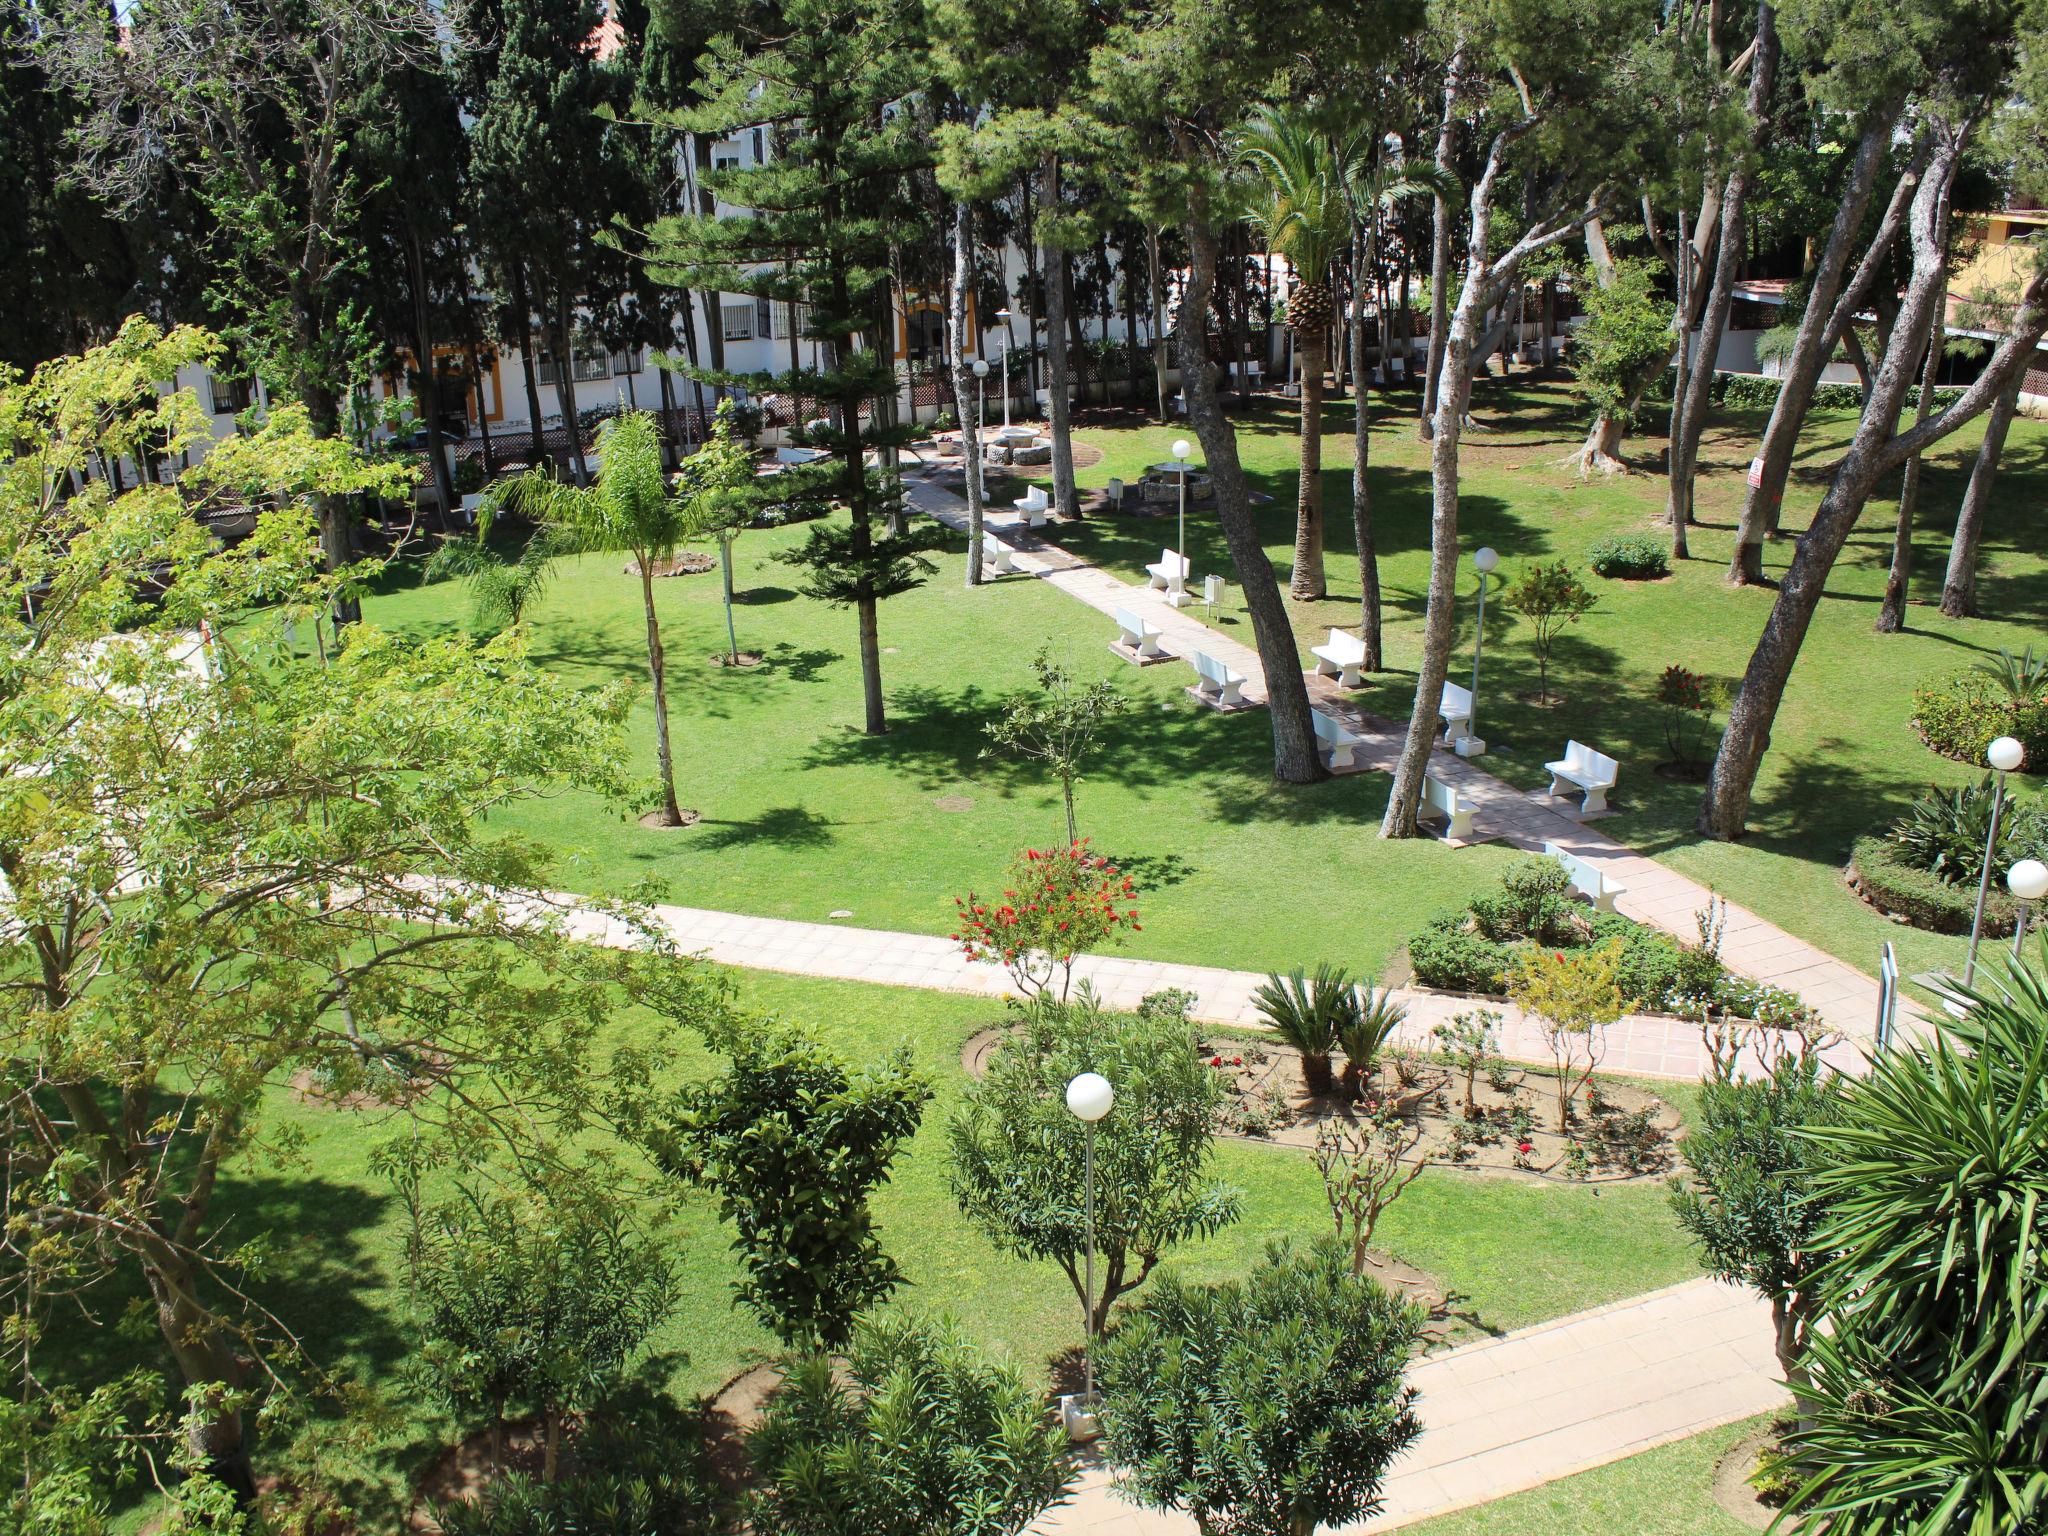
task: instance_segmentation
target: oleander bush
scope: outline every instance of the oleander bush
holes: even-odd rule
[[[1596,574],[1610,579],[1641,580],[1661,578],[1669,574],[1668,554],[1664,542],[1646,533],[1633,532],[1611,535],[1598,541],[1588,551],[1589,564]]]

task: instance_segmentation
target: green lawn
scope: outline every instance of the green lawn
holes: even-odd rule
[[[1704,442],[1692,558],[1665,581],[1632,585],[1591,575],[1586,550],[1610,532],[1644,529],[1663,537],[1662,432],[1638,434],[1627,447],[1642,473],[1583,482],[1558,462],[1583,435],[1569,386],[1482,383],[1463,459],[1460,543],[1467,552],[1488,543],[1501,552],[1506,575],[1529,559],[1569,559],[1597,591],[1600,606],[1557,642],[1550,674],[1561,701],[1542,709],[1526,700],[1538,681],[1525,626],[1490,604],[1480,714],[1491,770],[1527,788],[1547,782],[1541,766],[1575,736],[1619,758],[1623,768],[1607,831],[1869,972],[1885,939],[1896,941],[1906,971],[1960,963],[1965,941],[1896,926],[1864,907],[1840,878],[1853,839],[1886,826],[1927,783],[1957,784],[1972,773],[1926,750],[1909,725],[1913,687],[2007,648],[2041,647],[2048,622],[2048,529],[2036,512],[2048,488],[2048,422],[2016,421],[2005,452],[1984,553],[1980,620],[1945,620],[1936,609],[1949,535],[1982,428],[1974,423],[1930,455],[1918,506],[1918,549],[1907,633],[1879,637],[1871,628],[1889,564],[1896,499],[1873,501],[1837,566],[1777,719],[1745,842],[1706,842],[1692,830],[1700,789],[1656,775],[1666,751],[1654,680],[1670,663],[1736,682],[1776,593],[1724,584],[1746,469],[1768,413],[1717,409]],[[1387,660],[1398,672],[1363,695],[1370,708],[1405,719],[1412,703],[1428,564],[1429,492],[1426,447],[1415,438],[1412,391],[1384,403],[1372,443],[1372,493],[1385,599]],[[1330,600],[1290,606],[1305,663],[1330,626],[1357,627],[1359,579],[1351,531],[1351,407],[1331,406],[1324,440]],[[1267,548],[1284,585],[1292,560],[1296,415],[1270,400],[1239,420],[1239,448],[1253,486],[1274,498],[1257,509]],[[1171,519],[1119,518],[1058,531],[1063,544],[1133,580],[1173,536]],[[1802,530],[1825,487],[1825,468],[1855,425],[1849,413],[1826,412],[1810,424],[1787,494],[1786,528]],[[1132,478],[1186,428],[1083,425],[1078,434],[1105,452],[1081,479]],[[1189,541],[1196,571],[1230,570],[1213,514],[1191,518]],[[1454,676],[1471,666],[1472,605],[1462,606]],[[1790,541],[1766,547],[1766,573],[1775,577],[1791,560]],[[1218,622],[1250,643],[1240,596]]]
[[[1474,1508],[1402,1527],[1405,1536],[1635,1536],[1739,1536],[1750,1529],[1720,1507],[1711,1492],[1717,1462],[1728,1449],[1768,1420],[1759,1418],[1722,1427]]]
[[[399,1414],[391,1437],[363,1474],[372,1488],[406,1487],[456,1427],[422,1401],[398,1367],[404,1353],[400,1260],[405,1210],[369,1163],[375,1145],[404,1126],[279,1095],[273,1112],[304,1138],[303,1156],[288,1167],[243,1169],[224,1189],[222,1214],[243,1237],[268,1229],[289,1243],[262,1295],[302,1335],[315,1360],[377,1383]],[[743,972],[737,979],[745,1006],[808,1022],[828,1040],[860,1060],[906,1043],[938,1089],[918,1136],[877,1202],[885,1243],[910,1278],[895,1304],[951,1311],[985,1344],[1006,1352],[1036,1375],[1078,1339],[1077,1305],[1055,1267],[1002,1256],[957,1215],[945,1186],[944,1126],[965,1085],[958,1057],[964,1040],[1002,1015],[985,1000]],[[1674,1283],[1697,1269],[1659,1185],[1600,1189],[1433,1171],[1418,1181],[1382,1225],[1383,1244],[1441,1279],[1455,1294],[1461,1335],[1510,1329]],[[731,1303],[728,1239],[707,1199],[686,1195],[676,1203],[674,1231],[684,1269],[683,1304],[657,1342],[676,1355],[672,1384],[685,1393],[708,1392],[772,1348],[770,1337]],[[1245,1192],[1245,1219],[1172,1260],[1202,1278],[1242,1273],[1270,1237],[1322,1232],[1328,1220],[1312,1162],[1298,1150],[1228,1140],[1219,1144],[1220,1171]],[[73,1366],[85,1371],[156,1358],[153,1329],[88,1329]],[[656,1029],[653,1017],[633,1008],[619,1015],[621,1039]],[[708,1071],[708,1057],[685,1036],[681,1072]]]

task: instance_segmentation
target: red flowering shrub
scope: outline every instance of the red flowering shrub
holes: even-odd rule
[[[960,927],[951,935],[971,960],[1004,964],[1020,991],[1032,996],[1047,989],[1058,976],[1060,997],[1065,998],[1077,956],[1111,943],[1120,929],[1139,929],[1134,886],[1108,859],[1092,854],[1084,838],[1067,847],[1047,850],[1026,849],[1013,860],[1000,899],[972,893],[956,900]]]

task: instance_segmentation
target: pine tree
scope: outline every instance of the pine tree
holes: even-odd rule
[[[706,55],[701,107],[675,116],[676,126],[714,138],[765,125],[780,148],[772,163],[713,172],[705,179],[721,200],[751,213],[722,219],[689,212],[658,224],[647,257],[656,276],[674,284],[803,305],[803,336],[818,343],[818,365],[771,375],[737,375],[697,369],[695,375],[817,403],[825,419],[799,426],[800,436],[826,456],[783,472],[790,500],[832,501],[847,513],[812,525],[807,540],[786,556],[809,572],[810,595],[857,610],[867,732],[886,732],[878,621],[879,602],[919,585],[934,568],[924,553],[940,544],[939,529],[878,532],[878,516],[900,522],[903,491],[889,458],[914,432],[894,419],[898,381],[889,355],[895,333],[889,259],[920,217],[907,181],[930,157],[894,107],[922,82],[924,50],[917,8],[897,0],[783,0],[773,15],[758,18],[745,37],[717,38]]]

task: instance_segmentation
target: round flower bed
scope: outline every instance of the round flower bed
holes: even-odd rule
[[[1915,691],[1912,724],[1928,747],[1943,756],[1983,768],[1986,748],[1996,737],[2010,735],[2020,741],[2025,753],[2022,770],[2036,773],[2048,768],[2048,696],[2018,703],[2008,696],[1989,675],[1968,669],[1943,681],[1923,685]]]
[[[1975,882],[1952,883],[1907,861],[1896,844],[1886,837],[1870,836],[1857,839],[1845,874],[1849,884],[1869,905],[1898,921],[1935,933],[1967,934],[1971,929],[1977,890]],[[2012,933],[2016,917],[2016,903],[2001,883],[1994,880],[1987,894],[1983,931],[1995,935]]]

